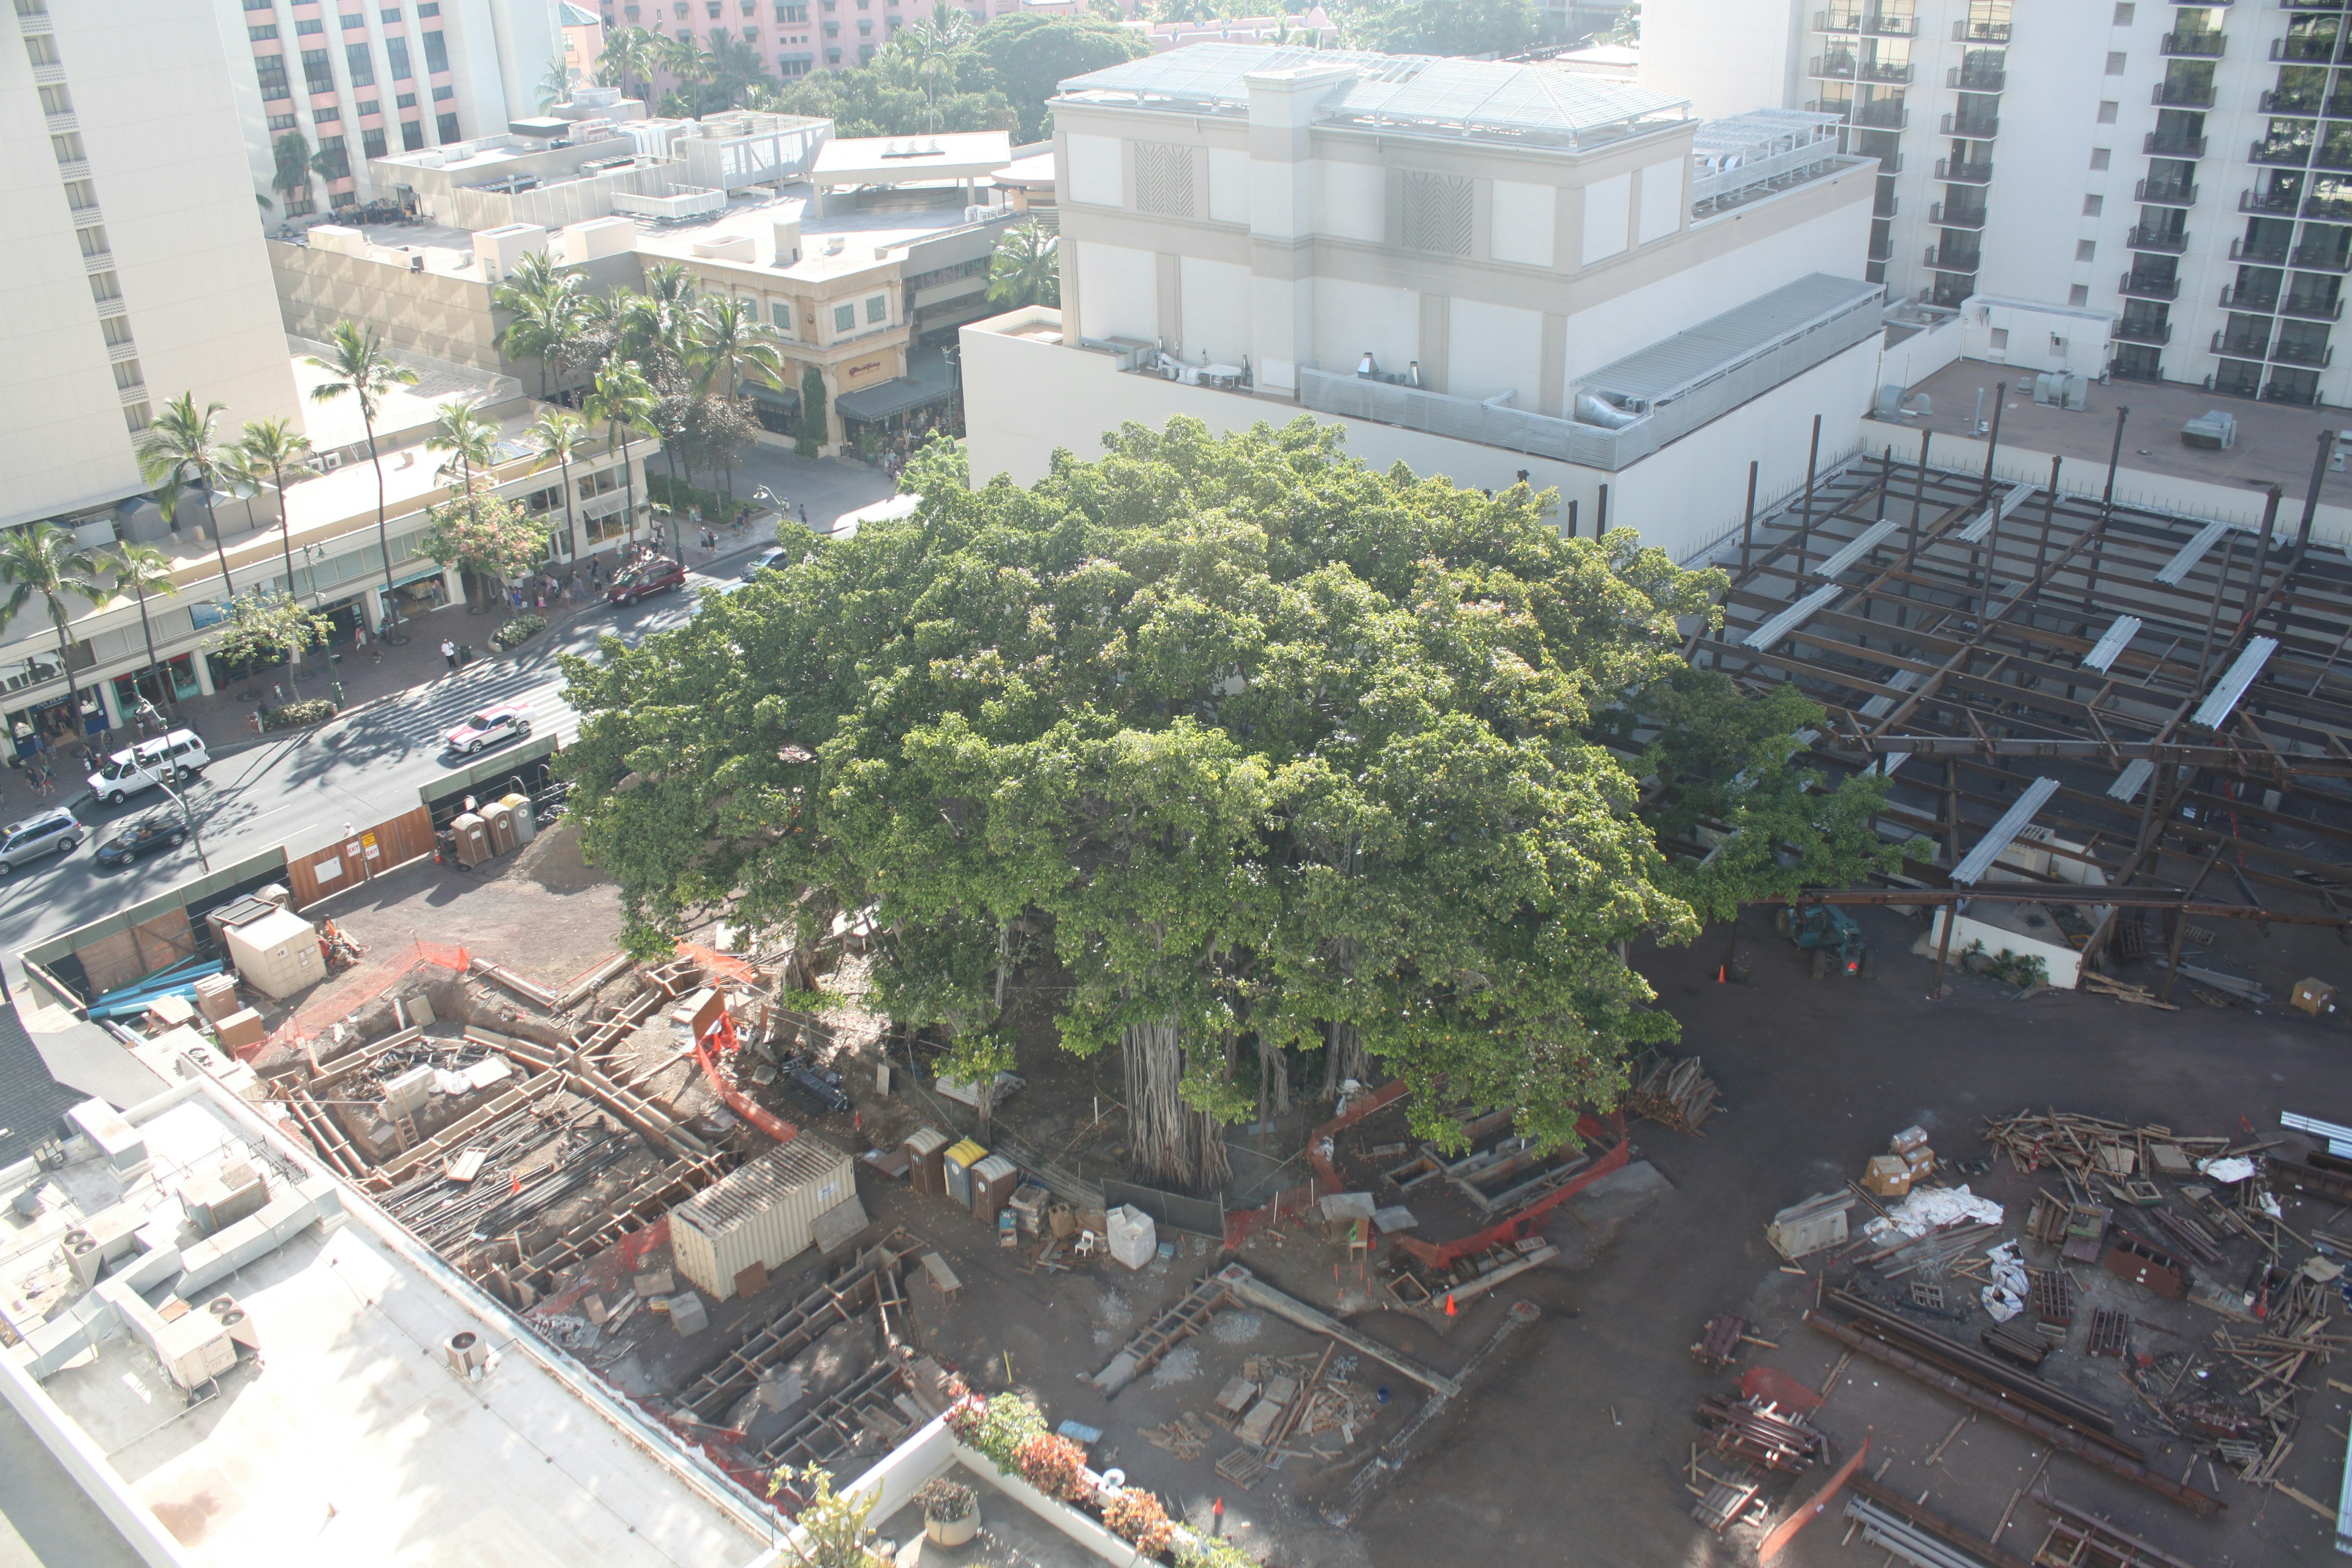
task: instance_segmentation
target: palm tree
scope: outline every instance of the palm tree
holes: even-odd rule
[[[583,410],[588,418],[607,425],[607,450],[617,449],[621,455],[627,494],[629,540],[633,543],[637,513],[634,492],[634,469],[628,461],[627,435],[632,431],[649,431],[656,395],[635,361],[624,361],[601,369]]]
[[[382,639],[398,645],[407,638],[399,631],[386,521],[385,479],[376,449],[374,422],[385,399],[396,386],[415,384],[417,373],[389,359],[379,335],[346,320],[336,324],[331,336],[331,359],[308,358],[309,366],[329,372],[329,378],[311,389],[312,400],[328,403],[348,393],[355,396],[362,413],[370,462],[377,479],[379,545],[383,558],[385,613]]]
[[[709,51],[702,58],[702,67],[712,86],[722,94],[727,106],[731,107],[755,84],[765,81],[767,74],[755,47],[721,27],[711,34]]]
[[[79,684],[74,675],[65,596],[70,593],[94,605],[106,595],[99,557],[77,542],[73,535],[46,521],[37,521],[26,528],[8,531],[0,540],[0,581],[11,584],[11,592],[0,609],[0,626],[10,623],[37,595],[43,600],[58,638],[61,668],[68,679],[69,708],[78,739],[83,735]]]
[[[1057,237],[1033,220],[1008,228],[999,238],[991,263],[987,296],[990,301],[1013,307],[1029,304],[1059,305]]]
[[[98,563],[108,573],[112,591],[118,594],[127,589],[136,595],[147,655],[147,673],[155,673],[159,663],[153,643],[147,603],[150,593],[173,597],[179,592],[170,559],[152,545],[126,542]],[[167,703],[177,710],[176,684],[167,679],[158,679]]]
[[[628,89],[633,76],[642,87],[641,98],[650,100],[653,95],[652,74],[662,64],[659,51],[663,41],[659,35],[640,26],[619,30],[606,38],[600,59],[598,75],[603,84]]]
[[[477,473],[493,468],[496,461],[495,448],[503,430],[499,422],[478,413],[478,399],[464,397],[441,405],[432,432],[425,443],[426,450],[450,454],[438,471],[443,479],[456,478],[461,485],[469,518],[478,531],[479,520]]]
[[[707,79],[707,61],[698,46],[689,37],[656,39],[656,63],[671,74],[680,88]]]
[[[573,492],[569,478],[570,464],[583,453],[589,436],[587,422],[576,414],[549,408],[525,434],[538,454],[533,471],[541,471],[551,464],[559,467],[563,492],[566,519],[567,554],[576,556],[579,544],[573,510]]]
[[[233,594],[228,563],[214,511],[213,489],[224,479],[230,449],[214,438],[214,426],[226,405],[211,401],[199,412],[191,393],[184,392],[166,404],[138,444],[137,457],[145,481],[159,489],[190,485],[201,495],[221,571],[225,598]]]
[[[299,131],[289,130],[278,137],[272,144],[275,167],[271,185],[283,195],[289,211],[298,194],[307,197],[311,183],[311,150],[306,139]]]
[[[551,363],[562,355],[583,321],[583,299],[577,276],[561,271],[543,252],[528,254],[494,294],[494,304],[509,314],[508,323],[500,331],[496,345],[510,358],[536,358],[540,363],[542,402],[548,398]]]
[[[287,498],[287,476],[290,471],[298,479],[315,472],[312,444],[289,418],[273,417],[246,423],[238,449],[247,468],[257,476],[267,472],[278,501],[288,600],[297,597],[290,552],[291,521]]]
[[[538,88],[538,102],[541,114],[548,114],[556,105],[569,101],[579,75],[578,71],[565,61],[561,55],[551,57]]]
[[[760,318],[757,303],[728,296],[709,296],[698,302],[695,314],[700,391],[708,396],[713,380],[724,376],[723,399],[731,405],[740,396],[741,379],[746,371],[770,386],[782,386],[786,366],[777,345],[781,334]],[[722,491],[731,497],[731,451],[721,446]]]

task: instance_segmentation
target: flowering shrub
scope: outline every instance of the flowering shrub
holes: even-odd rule
[[[959,1439],[990,1458],[1003,1473],[1015,1473],[1017,1453],[1026,1439],[1047,1434],[1044,1418],[1032,1404],[1008,1392],[986,1399],[968,1395],[950,1411],[947,1423]]]
[[[1022,1478],[1048,1496],[1073,1502],[1089,1501],[1089,1489],[1083,1478],[1086,1467],[1084,1450],[1073,1441],[1054,1433],[1041,1432],[1023,1440],[1014,1453],[1015,1467]]]
[[[1159,1556],[1166,1552],[1173,1538],[1174,1528],[1155,1494],[1139,1489],[1124,1488],[1108,1497],[1103,1507],[1104,1525],[1148,1556]]]
[[[1176,1557],[1177,1568],[1258,1568],[1256,1562],[1239,1547],[1225,1539],[1206,1537],[1194,1533],[1178,1547]]]

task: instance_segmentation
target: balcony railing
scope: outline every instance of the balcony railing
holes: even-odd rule
[[[2217,331],[2211,337],[2210,349],[2213,353],[2256,361],[2263,360],[2268,346],[2267,338],[2255,338],[2226,331]]]
[[[2005,45],[2011,41],[2011,25],[2008,23],[1972,23],[1958,20],[1953,24],[1952,37],[1954,42]]]
[[[1930,204],[1930,224],[1949,228],[1981,230],[1985,226],[1986,209],[1983,205],[1938,203]]]
[[[2136,185],[2136,199],[2143,204],[2186,207],[2194,205],[2197,199],[2197,186],[2191,182],[2141,179]]]
[[[2151,227],[2144,225],[2135,226],[2125,236],[2127,247],[2133,249],[2180,254],[2187,249],[2188,238],[2186,232]]]
[[[2259,244],[2242,238],[2231,240],[2229,252],[2231,261],[2277,266],[2284,264],[2288,250],[2287,244],[2284,241]]]
[[[1979,67],[1963,66],[1947,68],[1947,88],[1958,90],[1974,92],[1999,93],[2005,90],[2005,69]]]
[[[1893,252],[1891,237],[1871,239],[1868,243],[1866,253],[1868,260],[1874,262],[1885,262],[1891,259]]]
[[[2184,83],[2158,82],[2152,89],[2152,102],[2158,107],[2178,107],[2211,108],[2215,101],[2215,89],[2210,83]]]
[[[2279,297],[2278,288],[2241,288],[2233,285],[2225,287],[2221,292],[2220,303],[2225,309],[2255,313],[2271,313],[2275,311]]]
[[[2277,307],[2277,314],[2296,319],[2331,321],[2341,320],[2342,301],[2340,298],[2325,299],[2314,296],[2291,294],[2280,300]]]
[[[1854,104],[1849,111],[1849,121],[1853,126],[1898,131],[1907,128],[1907,112],[1900,98]]]
[[[2240,212],[2251,214],[2270,214],[2292,216],[2298,209],[2301,199],[2298,192],[2281,192],[2261,193],[2251,191],[2242,192],[2238,205]]]
[[[2179,289],[2178,279],[2164,279],[2143,278],[2132,273],[2126,273],[2121,277],[2117,291],[2126,297],[2171,301],[2178,300]]]
[[[2325,169],[2341,170],[2352,170],[2352,147],[2323,141],[2315,144],[2312,158],[2313,166]]]
[[[1899,213],[1899,196],[1888,191],[1882,190],[1875,196],[1873,214],[1874,217],[1891,218]]]
[[[2303,167],[2308,164],[2313,147],[2309,142],[2256,142],[2250,144],[2249,161],[2257,164],[2278,166]]]
[[[2160,46],[2160,53],[2166,56],[2195,58],[2220,58],[2225,51],[2226,36],[2219,31],[2196,31],[2181,30],[2164,34]]]
[[[1872,12],[1864,16],[1862,28],[1864,33],[1893,37],[1910,37],[1916,36],[1917,25],[1916,17],[1911,15]]]
[[[2352,271],[2352,253],[2332,247],[2306,244],[2294,247],[2288,264],[2297,268],[2342,272]]]
[[[2326,117],[2338,119],[2352,118],[2352,95],[2336,93],[2329,96],[2318,111]]]
[[[2169,323],[2137,321],[2126,316],[2113,328],[2113,337],[2121,341],[2159,345],[2168,345],[2172,332]]]
[[[1947,251],[1939,245],[1925,247],[1924,265],[1932,269],[1944,272],[1975,274],[1980,266],[1981,255],[1980,250],[1964,252],[1958,249]]]
[[[1858,11],[1840,12],[1834,11],[1815,12],[1812,30],[1824,33],[1860,33],[1863,15]]]
[[[2160,360],[2152,360],[2147,363],[2137,363],[2134,356],[2119,353],[2110,367],[2111,375],[2116,379],[2160,384],[2164,379]]]
[[[2273,348],[2270,356],[2273,362],[2318,368],[2327,368],[2332,363],[2333,345],[2299,343],[2282,339]]]
[[[1914,67],[1908,62],[1898,63],[1874,60],[1862,62],[1859,70],[1860,80],[1893,84],[1909,84],[1914,79]]]
[[[1963,163],[1947,159],[1938,159],[1936,163],[1936,179],[1951,183],[1982,184],[1989,184],[1992,174],[1992,164],[1989,162]]]
[[[2305,406],[2315,405],[2317,402],[2316,388],[2297,384],[2291,384],[2274,377],[2263,391],[2263,400],[2279,402]]]
[[[2268,89],[2260,94],[2259,102],[2263,112],[2283,114],[2318,114],[2325,96],[2320,92],[2302,90],[2288,92]]]
[[[2166,135],[2161,133],[2147,133],[2143,141],[2143,152],[2145,155],[2195,159],[2200,159],[2207,154],[2209,139],[2201,136]]]
[[[1942,135],[1966,140],[1987,141],[1997,139],[1999,128],[1999,116],[1987,114],[1948,113],[1940,116]]]
[[[2326,63],[2335,56],[2336,40],[2333,37],[2291,37],[2273,41],[2270,57],[2274,61],[2292,63]]]

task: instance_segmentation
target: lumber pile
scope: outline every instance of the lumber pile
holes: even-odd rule
[[[1675,1061],[1654,1050],[1645,1052],[1633,1063],[1622,1108],[1633,1115],[1689,1134],[1701,1135],[1705,1121],[1718,1109],[1716,1081],[1705,1074],[1700,1057],[1694,1056]]]
[[[1696,1412],[1702,1425],[1709,1428],[1708,1441],[1717,1452],[1744,1460],[1775,1473],[1794,1474],[1827,1458],[1827,1439],[1806,1422],[1801,1412],[1782,1412],[1777,1405],[1757,1395],[1738,1401],[1718,1394],[1701,1402]]]
[[[2020,1170],[2032,1172],[2055,1168],[2084,1192],[2095,1194],[2104,1187],[2118,1192],[2154,1174],[2183,1177],[2192,1175],[2197,1163],[2228,1152],[2227,1138],[2183,1136],[2162,1125],[2137,1126],[2054,1110],[2045,1112],[2022,1111],[2007,1119],[1989,1119],[1983,1131],[1986,1142],[2007,1154]],[[2144,1193],[2125,1200],[2143,1203]]]

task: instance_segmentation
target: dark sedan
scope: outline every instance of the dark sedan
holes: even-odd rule
[[[152,853],[179,847],[187,838],[186,826],[175,813],[154,813],[134,820],[99,847],[95,856],[100,866],[114,867],[128,865]]]

